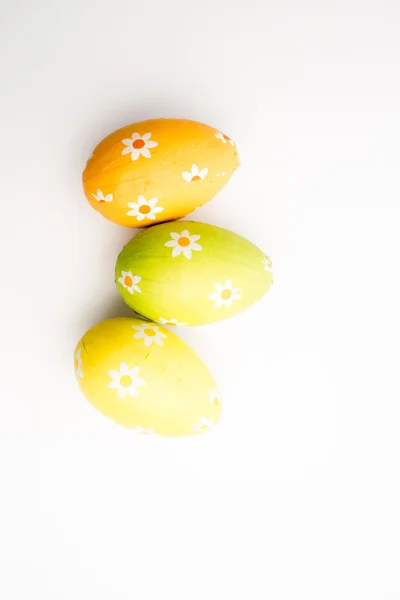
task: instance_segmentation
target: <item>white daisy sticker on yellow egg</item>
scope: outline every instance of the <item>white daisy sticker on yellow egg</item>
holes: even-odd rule
[[[75,372],[77,377],[81,377],[82,378],[84,377],[82,369],[82,363],[81,352],[81,348],[79,348],[76,353],[75,356]]]
[[[204,179],[207,176],[208,172],[208,168],[204,168],[200,171],[199,168],[196,164],[193,164],[190,172],[186,171],[182,172],[182,176],[185,181],[189,183],[190,183]]]
[[[134,276],[131,272],[121,271],[121,277],[117,281],[133,296],[134,292],[141,293],[141,288],[137,285],[141,280],[141,276]]]
[[[200,239],[200,235],[190,235],[188,230],[183,230],[181,234],[173,232],[170,235],[172,239],[163,245],[167,247],[173,247],[172,257],[177,257],[182,253],[189,261],[192,257],[192,251],[201,251],[203,247],[196,242]]]
[[[158,143],[150,140],[152,133],[147,133],[141,137],[139,133],[135,132],[131,138],[123,139],[122,142],[126,147],[122,150],[122,155],[131,154],[132,161],[136,160],[141,156],[147,158],[151,158],[151,154],[149,149],[156,147]]]
[[[105,196],[100,188],[97,189],[97,194],[90,194],[100,203],[107,203],[112,201],[113,199],[113,195],[110,193]]]
[[[137,331],[133,337],[136,339],[143,339],[144,343],[147,347],[151,346],[153,343],[159,346],[164,346],[162,339],[167,338],[166,334],[162,333],[156,325],[146,324],[138,326],[133,326],[133,329]]]
[[[210,389],[209,392],[209,402],[216,408],[220,406],[221,402],[221,397],[218,388],[215,387],[214,389]]]
[[[140,426],[136,426],[135,428],[135,432],[136,431],[143,434],[156,436],[157,435],[154,430],[153,428],[147,428],[147,429]]]
[[[232,139],[230,138],[226,135],[221,132],[217,132],[215,135],[216,138],[221,140],[223,144],[229,143],[230,144],[233,146],[235,145]]]
[[[207,298],[214,302],[214,308],[220,308],[221,306],[230,307],[233,301],[241,299],[239,293],[241,290],[241,288],[233,288],[231,280],[227,280],[224,285],[220,283],[215,283],[214,285],[216,292],[212,294]]]
[[[264,270],[268,272],[272,272],[272,263],[271,259],[267,256],[264,258],[263,258],[262,262],[264,266]]]
[[[127,364],[124,362],[120,364],[120,371],[110,370],[109,375],[112,380],[107,387],[116,389],[120,398],[123,399],[128,395],[134,398],[137,398],[139,394],[137,388],[143,386],[147,383],[138,376],[140,369],[138,365],[130,369]]]
[[[167,319],[161,317],[157,320],[164,325],[171,326],[186,326],[189,324],[186,322],[177,322],[179,321],[175,318]]]
[[[207,418],[203,416],[202,418],[201,416],[199,423],[195,424],[192,425],[192,430],[201,432],[206,431],[212,428],[214,424],[214,419],[212,418]]]
[[[143,196],[139,195],[137,203],[128,203],[128,206],[131,210],[127,212],[127,215],[136,217],[139,222],[145,219],[156,220],[156,215],[164,210],[161,206],[157,206],[158,200],[157,198],[153,198],[147,201]]]

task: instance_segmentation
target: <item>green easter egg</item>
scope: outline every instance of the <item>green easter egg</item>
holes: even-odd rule
[[[124,247],[116,262],[116,285],[123,299],[134,311],[152,320],[168,325],[200,325],[219,321],[237,314],[250,307],[268,291],[272,282],[272,265],[269,257],[253,244],[240,236],[229,231],[212,225],[189,221],[180,221],[156,225],[139,233]]]

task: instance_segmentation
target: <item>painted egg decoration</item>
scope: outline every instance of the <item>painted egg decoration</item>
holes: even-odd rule
[[[212,323],[238,314],[258,301],[269,289],[272,282],[272,264],[270,258],[252,243],[240,236],[229,231],[212,225],[190,221],[181,221],[172,223],[164,223],[140,232],[124,247],[117,260],[116,267],[116,285],[123,299],[135,312],[157,322],[170,325],[187,325],[192,326]]]
[[[92,405],[105,415],[120,424],[146,434],[152,434],[170,437],[189,436],[207,431],[218,423],[222,408],[221,399],[215,382],[206,366],[192,349],[175,334],[159,325],[134,318],[115,318],[98,323],[82,337],[74,351],[75,373],[81,390]]]
[[[225,185],[239,164],[238,154],[234,142],[226,135],[213,127],[190,120],[176,119],[154,119],[140,122],[121,128],[104,139],[95,149],[87,164],[83,174],[83,187],[89,203],[106,218],[120,225],[135,228],[147,226],[184,217],[214,197]]]

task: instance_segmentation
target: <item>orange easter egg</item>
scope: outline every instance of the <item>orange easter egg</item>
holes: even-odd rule
[[[178,219],[187,215],[214,197],[225,185],[239,164],[238,154],[234,142],[227,136],[214,128],[194,121],[179,119],[154,119],[140,122],[121,128],[108,136],[96,147],[86,166],[83,176],[83,187],[89,203],[106,218],[118,224],[128,227],[145,227],[156,223]]]

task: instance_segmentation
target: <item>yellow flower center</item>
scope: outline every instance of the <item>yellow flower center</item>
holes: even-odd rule
[[[186,247],[190,245],[190,239],[187,237],[180,237],[178,240],[178,245],[182,247]]]
[[[193,182],[194,181],[200,180],[201,178],[200,176],[196,175],[194,176],[193,176],[191,181]]]
[[[231,297],[232,293],[230,290],[229,290],[226,289],[221,292],[221,297],[223,300],[227,300]]]
[[[120,384],[124,387],[130,387],[130,386],[132,383],[132,378],[128,375],[123,375],[120,380]]]
[[[151,212],[151,207],[147,205],[141,205],[139,208],[139,212],[143,214],[149,214],[147,213]]]
[[[133,283],[133,281],[131,277],[129,276],[125,276],[124,280],[124,284],[128,287],[131,287]]]
[[[146,336],[150,336],[151,337],[156,336],[156,332],[153,329],[147,328],[143,330],[145,331],[144,332]]]
[[[137,149],[141,149],[145,146],[145,142],[141,139],[138,139],[134,141],[132,145],[133,145],[133,148]]]

